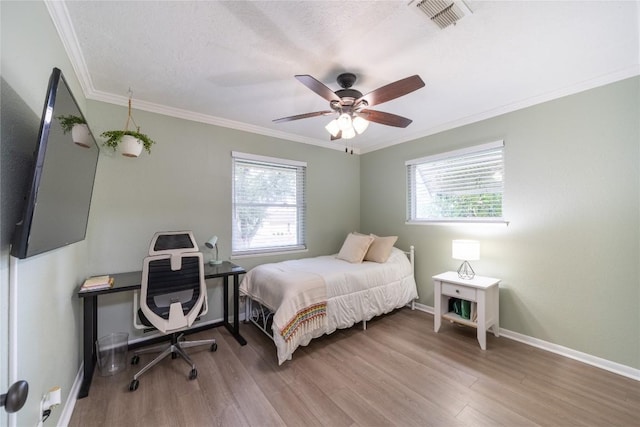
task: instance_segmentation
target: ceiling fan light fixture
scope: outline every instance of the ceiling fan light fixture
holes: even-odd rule
[[[340,130],[345,131],[352,129],[352,120],[350,115],[346,113],[342,113],[337,119]]]
[[[356,136],[356,133],[352,126],[351,128],[344,130],[342,130],[342,138],[345,139],[350,139]]]
[[[338,123],[338,119],[334,119],[329,122],[325,127],[326,130],[334,137],[336,137],[340,131],[341,130]]]
[[[350,88],[355,81],[355,75],[351,73],[344,73],[339,75],[337,80],[342,89],[334,92],[323,83],[309,75],[295,75],[296,79],[329,102],[331,110],[317,111],[272,120],[277,123],[327,115],[335,113],[338,117],[326,124],[325,128],[331,135],[331,140],[340,139],[350,139],[364,132],[371,121],[384,125],[405,128],[410,124],[412,120],[393,114],[367,109],[371,106],[384,103],[408,94],[425,86],[424,81],[417,75],[413,75],[378,88],[364,95],[359,91]]]
[[[355,131],[359,134],[362,134],[367,128],[370,122],[360,116],[356,116],[352,121],[353,127]]]

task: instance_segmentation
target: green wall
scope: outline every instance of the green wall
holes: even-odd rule
[[[188,229],[193,231],[206,257],[205,242],[215,233],[219,238],[220,259],[229,259],[231,250],[232,199],[231,194],[232,151],[236,151],[307,162],[307,235],[308,251],[288,256],[280,255],[235,259],[231,261],[248,269],[260,263],[280,261],[286,258],[312,256],[337,252],[348,232],[359,228],[360,214],[360,162],[358,156],[347,155],[342,151],[287,141],[135,110],[133,114],[137,124],[157,142],[150,155],[144,153],[136,160],[106,151],[102,152],[96,178],[88,236],[90,256],[90,271],[96,274],[139,270],[148,251],[150,239],[156,231]],[[130,340],[142,337],[141,332],[133,329],[131,312],[132,294],[122,294],[100,298],[99,323],[99,336],[115,331],[130,332]],[[122,126],[127,116],[126,108],[104,103],[89,101],[88,119],[95,134]],[[213,310],[208,313],[206,320],[222,318],[222,287],[210,282],[210,299]]]
[[[2,244],[0,248],[0,299],[2,306],[0,314],[0,389],[4,394],[9,384],[8,362],[9,258],[9,236],[17,217],[21,215],[24,184],[28,177],[49,77],[54,67],[60,67],[82,110],[86,112],[85,98],[44,3],[1,1],[0,6],[1,25],[2,125]],[[40,399],[53,385],[62,387],[63,404],[69,394],[81,362],[81,304],[73,292],[79,282],[88,272],[87,243],[81,242],[58,250],[17,262],[17,296],[18,378],[29,382],[29,396],[24,408],[12,417],[19,426],[35,426],[39,418]],[[47,423],[55,425],[61,414],[62,407],[56,407]],[[7,425],[9,417],[4,410],[0,410],[0,425]],[[7,181],[14,185],[4,185]]]
[[[500,301],[500,326],[511,331],[550,342],[638,369],[640,365],[640,298],[639,251],[640,141],[640,78],[637,77],[570,96],[361,156],[361,231],[398,235],[400,246],[416,245],[417,279],[421,304],[433,306],[432,276],[446,270],[456,270],[459,263],[451,258],[451,240],[459,238],[479,239],[481,243],[481,260],[472,263],[477,274],[501,278]],[[505,179],[504,214],[510,225],[405,225],[406,186],[404,161],[499,139],[505,142]]]

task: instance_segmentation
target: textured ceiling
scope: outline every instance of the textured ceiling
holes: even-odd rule
[[[88,98],[125,105],[131,88],[136,108],[301,142],[344,149],[345,141],[331,142],[324,127],[330,117],[318,117],[276,124],[271,121],[281,117],[328,109],[328,102],[294,79],[295,74],[310,74],[333,90],[339,89],[335,79],[342,71],[354,72],[358,77],[354,87],[365,94],[379,87],[417,73],[427,84],[422,89],[373,108],[413,119],[413,123],[404,129],[372,123],[365,133],[347,142],[358,152],[366,152],[639,74],[640,6],[637,1],[466,1],[473,13],[442,31],[406,1],[89,1],[47,2],[48,9],[64,42]]]

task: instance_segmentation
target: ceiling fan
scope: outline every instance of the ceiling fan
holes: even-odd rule
[[[337,114],[338,118],[330,122],[326,127],[331,135],[331,140],[352,138],[357,134],[364,132],[369,122],[373,122],[389,126],[406,128],[413,120],[394,114],[368,109],[368,107],[384,103],[405,95],[425,86],[424,82],[417,74],[383,86],[365,95],[352,87],[356,80],[355,73],[342,73],[337,77],[337,81],[341,88],[335,92],[310,75],[295,75],[296,79],[329,102],[330,110],[326,110],[301,114],[272,120],[277,123],[319,116]]]

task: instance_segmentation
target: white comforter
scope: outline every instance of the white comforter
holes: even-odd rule
[[[280,364],[289,359],[299,345],[306,345],[314,338],[331,333],[338,329],[351,327],[356,323],[391,311],[407,304],[417,297],[416,285],[411,264],[403,251],[394,248],[386,263],[365,262],[354,264],[336,258],[335,255],[286,261],[279,263],[261,265],[251,270],[245,277],[240,286],[240,291],[274,311],[273,336],[278,352],[278,359]],[[295,309],[295,303],[306,300],[290,290],[299,287],[295,283],[305,283],[301,286],[313,295],[304,304],[320,306],[319,301],[326,298],[326,314],[311,316],[304,327],[299,329],[293,338],[287,336],[286,340],[281,332],[291,317],[301,312],[299,304]],[[296,274],[300,273],[301,282],[297,282]]]

